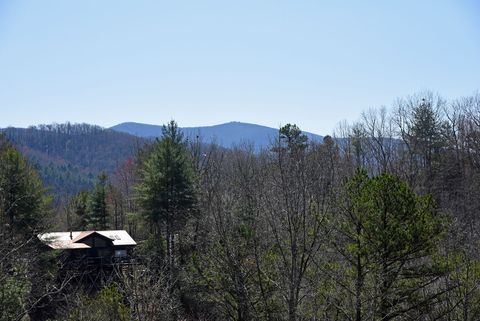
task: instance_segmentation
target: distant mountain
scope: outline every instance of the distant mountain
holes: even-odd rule
[[[180,129],[188,139],[193,139],[199,136],[203,142],[208,143],[214,142],[224,147],[229,148],[235,145],[246,143],[253,143],[256,148],[259,149],[267,147],[273,139],[277,137],[278,133],[278,129],[268,127],[254,124],[238,122],[231,122],[213,126],[193,127],[184,127]],[[157,137],[161,135],[162,130],[162,126],[130,122],[126,122],[114,126],[109,129],[145,138],[150,137]],[[323,137],[312,133],[304,132],[310,139],[316,141],[322,141]]]

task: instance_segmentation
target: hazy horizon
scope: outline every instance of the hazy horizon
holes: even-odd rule
[[[70,123],[71,124],[83,124],[94,125],[99,126],[103,128],[110,129],[116,126],[129,123],[134,124],[150,126],[162,126],[167,124],[167,122],[162,123],[158,124],[152,123],[143,123],[131,121],[123,122],[107,127],[92,123],[65,121],[66,122],[56,122],[36,124],[32,124],[25,126],[10,126],[0,127],[0,129],[5,129],[10,127],[13,128],[27,128],[33,126],[47,125],[60,124]],[[208,125],[192,126],[182,126],[181,124],[177,124],[182,128],[185,129],[209,127],[213,127],[221,125],[227,125],[233,123],[238,123],[257,126],[270,128],[274,129],[278,129],[282,126],[288,124],[288,122],[282,123],[275,127],[265,125],[257,123],[251,122],[241,122],[232,120],[222,123]],[[331,133],[321,133],[311,132],[303,129],[300,125],[296,124],[305,132],[322,136],[327,135],[331,135]]]

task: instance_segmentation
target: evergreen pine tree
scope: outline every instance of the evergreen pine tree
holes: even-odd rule
[[[33,233],[40,230],[47,222],[49,212],[48,205],[50,198],[46,196],[46,191],[39,177],[35,171],[26,161],[19,152],[7,143],[0,149],[0,216],[2,227],[10,227],[13,231],[28,237]]]
[[[174,267],[175,241],[174,235],[185,225],[187,219],[193,210],[195,202],[192,167],[188,157],[184,139],[175,121],[171,121],[167,126],[163,125],[163,135],[161,139],[157,139],[149,156],[144,163],[141,174],[142,182],[137,189],[139,200],[147,220],[152,225],[158,242],[163,232],[166,245],[167,266],[171,269]],[[160,242],[156,243],[158,248]]]
[[[36,240],[36,234],[45,229],[49,222],[49,198],[37,174],[16,149],[3,139],[0,134],[0,320],[20,320],[29,312],[33,312],[36,306],[30,306],[28,302],[34,302],[41,294],[37,295],[45,286],[45,279],[34,279],[43,272],[39,259],[41,251]]]
[[[106,198],[107,196],[107,175],[103,173],[99,175],[98,180],[93,190],[90,194],[88,204],[88,222],[90,227],[95,230],[104,230],[108,228],[108,214]]]
[[[384,321],[394,319],[401,315],[407,315],[414,319],[419,318],[429,310],[438,297],[439,293],[424,290],[444,273],[434,261],[440,241],[445,231],[444,218],[436,212],[432,199],[428,196],[417,196],[406,184],[396,177],[385,173],[370,179],[364,170],[360,170],[347,186],[348,200],[343,223],[340,226],[341,234],[348,238],[343,252],[355,273],[356,313],[355,320],[362,320],[362,299],[375,296],[376,300],[369,299],[368,305],[373,305],[378,320]],[[371,292],[365,293],[367,287]]]
[[[88,226],[89,220],[88,205],[90,194],[88,191],[83,190],[74,196],[70,202],[71,213],[74,214],[74,217],[70,218],[69,229],[74,230],[86,230]]]

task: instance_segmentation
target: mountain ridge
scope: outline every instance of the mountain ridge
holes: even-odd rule
[[[201,138],[203,142],[209,143],[213,142],[223,147],[227,148],[244,143],[253,143],[256,149],[260,149],[268,147],[272,140],[276,138],[278,134],[278,129],[262,125],[235,121],[209,126],[187,127],[180,127],[181,132],[189,139],[193,139],[197,137]],[[147,138],[159,137],[161,135],[162,125],[147,124],[135,122],[124,122],[108,128],[117,131],[140,137]],[[311,140],[319,142],[323,141],[323,136],[308,132],[302,132]]]

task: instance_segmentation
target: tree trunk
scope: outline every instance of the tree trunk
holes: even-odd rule
[[[166,245],[166,263],[169,274],[170,277],[171,275],[171,258],[170,260],[171,254],[171,231],[170,224],[171,223],[167,222],[166,227],[166,239],[165,237]]]
[[[355,321],[361,321],[362,319],[362,304],[361,295],[363,284],[363,271],[361,263],[361,258],[360,254],[357,254],[357,274],[355,290],[355,309],[356,313],[355,317]],[[359,240],[358,243],[360,243]]]
[[[288,310],[289,316],[288,320],[291,321],[296,321],[296,310],[297,308],[295,300],[294,290],[292,288],[292,291],[290,291],[289,301],[288,303],[289,305]]]

